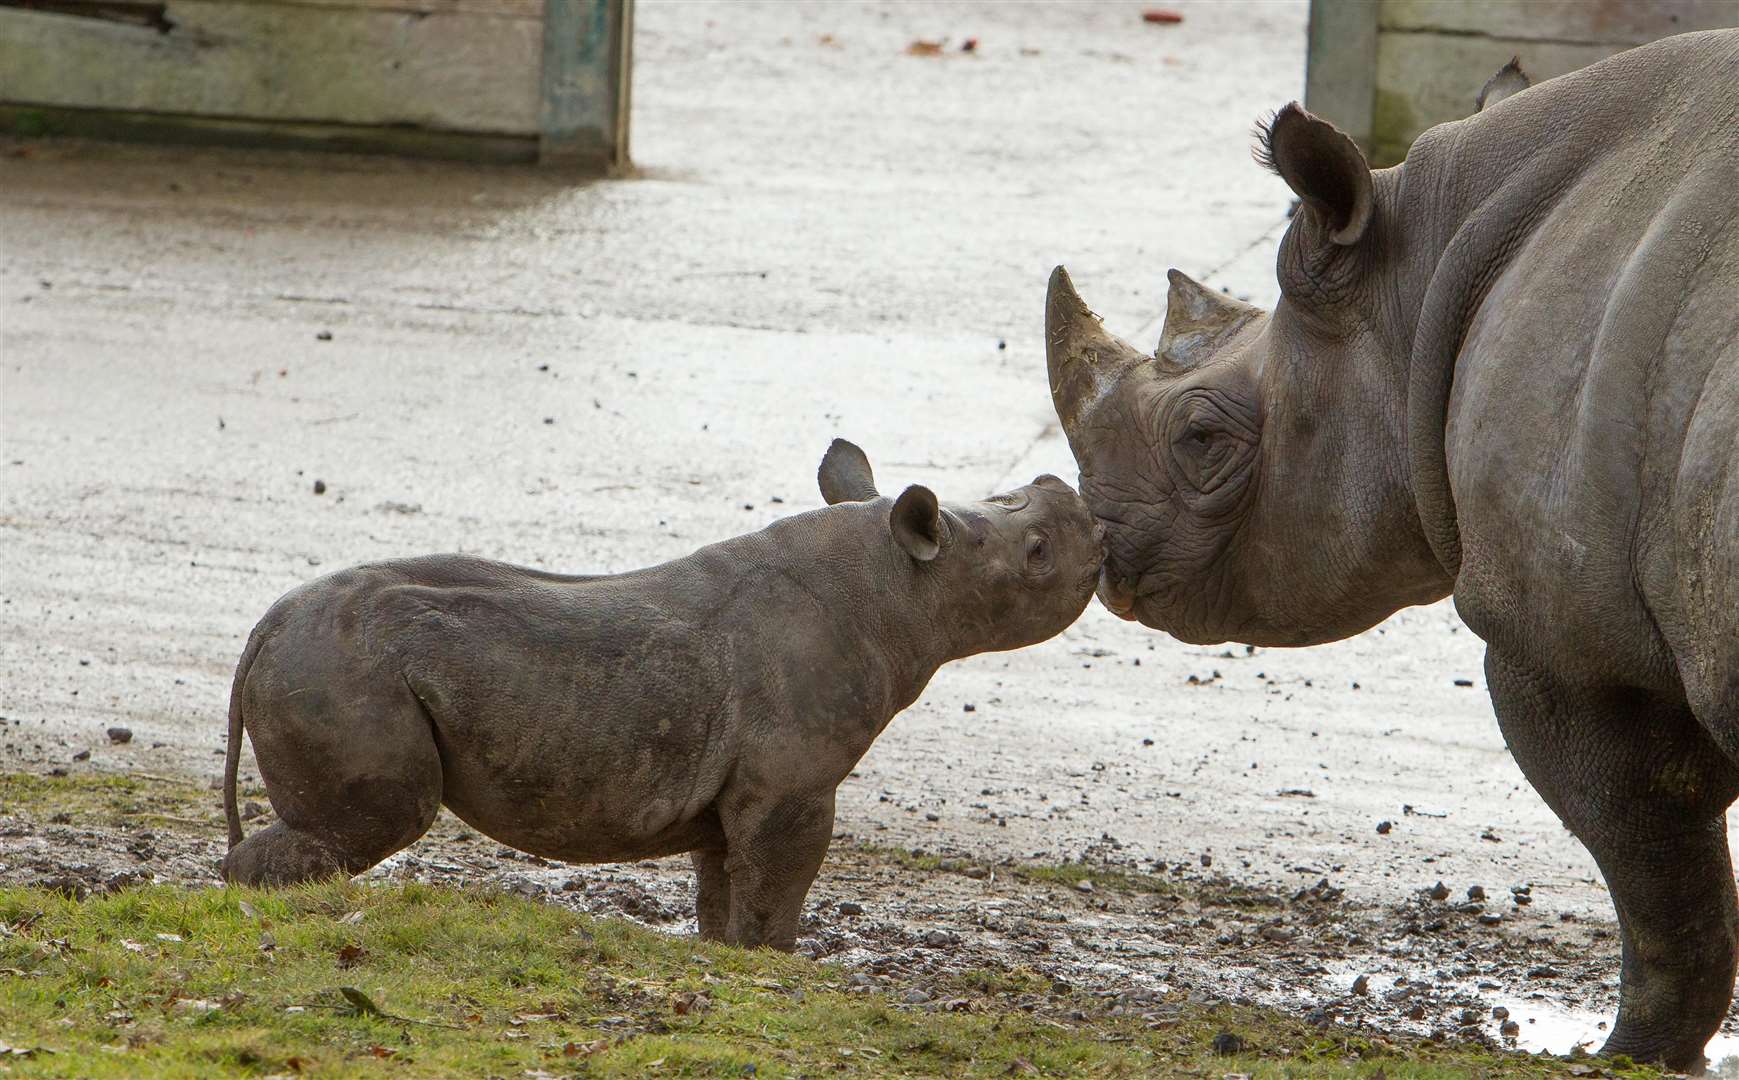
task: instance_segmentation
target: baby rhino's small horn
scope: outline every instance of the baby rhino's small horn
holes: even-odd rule
[[[1065,269],[1059,265],[1051,275],[1047,298],[1046,325],[1046,349],[1051,391],[1055,409],[1072,446],[1081,420],[1130,368],[1150,358],[1104,330],[1100,318],[1087,307],[1075,290]]]

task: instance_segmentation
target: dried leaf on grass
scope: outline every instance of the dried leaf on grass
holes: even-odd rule
[[[687,1015],[704,1013],[711,1007],[712,1003],[709,995],[703,991],[677,993],[672,999],[672,1006],[677,1015]]]

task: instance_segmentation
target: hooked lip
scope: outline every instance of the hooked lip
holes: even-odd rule
[[[1133,588],[1115,580],[1103,566],[1099,573],[1099,581],[1096,593],[1103,606],[1121,619],[1128,621],[1136,621],[1137,617],[1134,612],[1136,598]]]
[[[1127,621],[1136,621],[1134,612],[1135,597],[1133,588],[1117,580],[1110,572],[1110,559],[1107,544],[1107,531],[1105,522],[1095,516],[1094,523],[1095,536],[1100,548],[1101,557],[1097,575],[1097,585],[1095,593],[1103,606],[1117,616]]]

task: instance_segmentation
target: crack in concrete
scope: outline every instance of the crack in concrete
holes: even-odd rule
[[[1005,483],[1011,482],[1012,475],[1016,467],[1020,465],[1042,441],[1059,430],[1057,423],[1053,421],[1044,423],[1038,432],[1009,463],[999,475],[992,487],[991,493],[997,493],[1005,489]]]
[[[1508,43],[1544,45],[1561,45],[1621,49],[1631,48],[1645,42],[1609,41],[1589,39],[1566,38],[1529,37],[1499,34],[1477,30],[1428,26],[1383,26],[1382,34],[1409,34],[1442,36],[1479,39]]]

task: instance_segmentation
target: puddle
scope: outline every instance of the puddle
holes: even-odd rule
[[[1611,1016],[1597,1012],[1573,1009],[1539,999],[1509,996],[1492,996],[1492,1002],[1507,1008],[1520,1029],[1515,1041],[1517,1048],[1531,1052],[1542,1052],[1560,1055],[1570,1053],[1578,1046],[1589,1052],[1597,1050],[1609,1033]]]
[[[1494,996],[1491,1001],[1508,1008],[1521,1030],[1515,1041],[1519,1049],[1560,1055],[1570,1053],[1578,1044],[1591,1053],[1596,1050],[1609,1034],[1611,1015],[1568,1008],[1533,998]],[[1721,1033],[1711,1040],[1704,1052],[1709,1064],[1706,1075],[1724,1080],[1739,1080],[1739,1034]]]
[[[1343,961],[1331,964],[1322,983],[1330,996],[1346,996],[1356,974],[1363,973],[1370,978],[1367,1001],[1380,1001],[1402,986],[1425,984],[1439,992],[1438,1002],[1477,1001],[1479,1011],[1488,1017],[1479,1025],[1502,1044],[1527,1053],[1569,1055],[1579,1047],[1585,1052],[1595,1053],[1608,1037],[1615,1013],[1563,1004],[1542,994],[1508,993],[1468,980],[1447,983],[1424,980],[1410,984],[1400,972],[1373,972],[1374,965]],[[1739,1033],[1721,1032],[1706,1045],[1707,1072],[1703,1075],[1721,1080],[1739,1080]],[[1501,1035],[1502,1019],[1514,1021],[1520,1029],[1513,1038]],[[1616,982],[1599,984],[1605,998],[1616,999]],[[1436,1017],[1413,1023],[1412,1028],[1421,1032],[1436,1025]],[[1507,1017],[1491,1017],[1488,1012],[1495,1005],[1507,1010]],[[1394,1025],[1405,1030],[1409,1025],[1403,1020]]]

